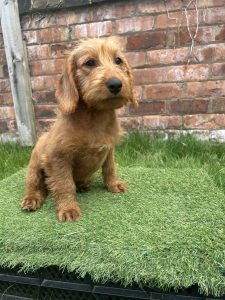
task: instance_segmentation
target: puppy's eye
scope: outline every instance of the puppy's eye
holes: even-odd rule
[[[95,60],[93,59],[91,59],[85,62],[85,64],[86,66],[91,67],[96,67],[97,64]]]
[[[122,61],[120,57],[117,57],[115,60],[115,64],[119,65],[122,64]]]

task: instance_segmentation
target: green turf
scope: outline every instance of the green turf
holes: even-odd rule
[[[112,194],[105,191],[102,186],[101,181],[97,180],[93,186],[90,192],[78,195],[78,200],[84,213],[81,221],[74,223],[59,223],[56,218],[51,199],[47,201],[43,208],[36,212],[28,213],[20,211],[20,203],[24,189],[24,169],[0,182],[0,265],[11,266],[22,264],[24,269],[33,270],[41,266],[56,265],[67,268],[71,271],[76,270],[82,277],[87,273],[91,275],[94,280],[121,282],[127,284],[134,282],[164,289],[186,287],[198,283],[201,292],[218,296],[225,293],[225,279],[223,275],[225,268],[225,223],[225,197],[223,192],[203,168],[192,165],[188,168],[185,161],[179,167],[157,168],[133,167],[120,168],[120,175],[129,185],[129,191],[123,194]],[[147,166],[151,164],[148,160],[144,160]]]
[[[203,167],[214,180],[219,187],[225,192],[225,144],[216,142],[204,142],[196,140],[194,137],[189,135],[177,140],[170,140],[150,139],[148,135],[137,133],[132,133],[126,138],[124,138],[122,143],[117,147],[116,151],[117,161],[120,166],[142,166],[154,168],[163,167],[183,168],[184,167]],[[22,147],[16,144],[0,144],[0,180],[14,173],[28,164],[29,156],[30,158],[31,148]]]
[[[0,180],[8,176],[9,176],[27,165],[31,152],[31,148],[25,147],[21,147],[20,145],[13,143],[0,143]]]
[[[171,139],[167,140],[157,139],[150,139],[148,135],[136,132],[129,135],[117,148],[116,154],[117,156],[117,160],[120,166],[143,166],[152,168],[167,167],[177,168],[190,167],[190,168],[198,166],[204,168],[213,179],[218,186],[222,188],[225,193],[225,143],[201,141],[190,135],[185,136],[177,140]]]

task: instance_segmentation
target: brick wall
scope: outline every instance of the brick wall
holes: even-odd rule
[[[72,49],[78,38],[116,35],[120,36],[123,47],[133,68],[135,76],[135,91],[140,100],[140,105],[138,109],[128,108],[121,110],[119,114],[123,125],[128,128],[140,128],[153,134],[165,137],[172,135],[178,136],[182,133],[191,132],[205,139],[216,139],[225,140],[225,0],[198,0],[198,9],[193,5],[197,1],[175,0],[159,0],[143,1],[120,1],[100,3],[82,7],[43,12],[43,11],[24,14],[21,17],[21,24],[28,51],[34,105],[35,109],[37,129],[39,133],[47,129],[54,120],[55,115],[54,111],[56,102],[54,94],[55,85],[64,65],[66,51]],[[8,77],[2,36],[0,36],[0,132],[2,138],[16,137],[16,125],[12,99]],[[194,36],[198,27],[193,48],[190,35]],[[187,17],[189,26],[187,27]]]

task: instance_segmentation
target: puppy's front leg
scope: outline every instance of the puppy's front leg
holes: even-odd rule
[[[125,192],[128,188],[127,184],[126,184],[121,180],[116,178],[116,168],[114,158],[114,149],[112,148],[109,152],[104,163],[102,167],[102,169],[104,184],[106,186],[107,190],[114,193]]]
[[[54,161],[50,162],[46,168],[47,180],[47,184],[50,191],[51,191],[56,202],[56,208],[58,215],[59,221],[74,221],[79,219],[81,214],[80,210],[79,205],[76,201],[76,189],[72,173],[72,167],[70,163],[64,160],[54,159]]]

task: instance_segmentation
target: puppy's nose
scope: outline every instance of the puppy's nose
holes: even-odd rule
[[[115,95],[119,93],[122,87],[122,81],[119,79],[115,77],[112,77],[108,79],[106,83],[107,87],[111,93],[115,94]]]

